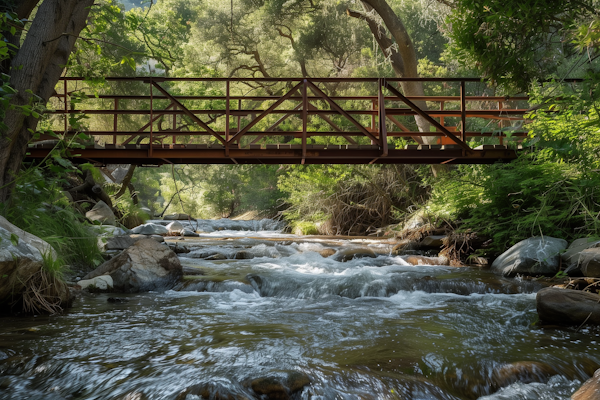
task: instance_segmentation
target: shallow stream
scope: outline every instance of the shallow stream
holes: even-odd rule
[[[567,399],[600,365],[600,329],[543,329],[536,326],[535,293],[541,286],[534,282],[500,278],[479,269],[408,265],[401,256],[389,256],[392,244],[379,240],[300,237],[281,233],[274,221],[246,222],[224,220],[200,222],[201,237],[176,241],[192,251],[179,255],[183,265],[201,269],[205,275],[187,278],[176,290],[132,295],[92,294],[79,297],[72,308],[62,315],[0,319],[0,399],[242,399],[256,399],[250,381],[265,377],[308,377],[310,383],[291,396],[296,399]],[[318,253],[327,248],[339,251],[353,247],[369,247],[379,255],[375,258],[357,258],[344,262],[334,255],[325,259]]]

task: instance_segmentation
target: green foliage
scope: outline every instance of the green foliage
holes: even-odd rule
[[[182,212],[197,217],[211,218],[229,217],[241,214],[248,211],[256,211],[265,216],[274,216],[277,212],[278,204],[281,194],[277,187],[277,173],[278,166],[258,165],[188,165],[171,168],[166,166],[155,169],[137,169],[134,175],[134,186],[138,188],[141,201],[155,211],[160,213],[168,206],[165,213]],[[160,201],[153,202],[158,197]]]
[[[319,233],[318,227],[317,227],[315,223],[306,221],[299,221],[292,224],[292,231],[294,234],[303,235],[318,235]]]
[[[288,208],[282,214],[293,226],[301,222],[320,223],[320,232],[328,234],[363,234],[368,231],[398,221],[410,206],[424,201],[427,197],[427,188],[423,186],[416,170],[412,166],[396,165],[389,166],[373,165],[313,165],[304,167],[298,166],[289,167],[287,173],[279,178],[279,189],[287,195]]]
[[[600,176],[587,174],[575,165],[538,159],[530,154],[525,154],[512,163],[487,166],[463,166],[433,183],[432,199],[429,205],[432,211],[444,214],[450,218],[462,222],[462,228],[478,232],[493,239],[490,250],[499,252],[521,240],[532,236],[545,235],[567,239],[598,235],[600,231],[600,223],[598,216],[600,209]]]
[[[525,1],[521,0],[457,0],[447,23],[454,57],[466,64],[475,65],[490,78],[495,81],[511,85],[519,91],[525,91],[533,79],[545,79],[550,74],[557,72],[559,66],[575,53],[568,39],[573,25],[594,11],[593,0],[586,0],[578,2],[555,0]]]
[[[39,169],[34,169],[21,177],[16,186],[10,202],[6,204],[0,204],[0,213],[12,223],[20,228],[37,236],[46,241],[58,252],[59,258],[55,261],[61,265],[65,263],[74,265],[93,266],[98,265],[102,260],[97,244],[96,233],[89,229],[89,224],[71,208],[63,194],[59,184],[60,180],[53,177],[51,173],[43,172]]]

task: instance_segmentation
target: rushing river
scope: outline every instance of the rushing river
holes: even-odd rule
[[[179,255],[183,265],[202,269],[204,276],[189,277],[173,291],[130,295],[90,294],[78,298],[71,309],[60,315],[0,319],[0,399],[115,399],[126,400],[157,399],[257,399],[250,382],[258,378],[271,377],[290,380],[299,376],[311,382],[291,396],[297,399],[567,399],[600,365],[600,329],[543,329],[536,326],[535,293],[540,287],[536,282],[502,279],[477,269],[408,265],[401,256],[390,256],[391,244],[384,241],[301,237],[281,233],[275,221],[200,221],[196,228],[205,232],[199,237],[176,242],[192,251]],[[327,248],[338,250],[369,246],[379,255],[375,258],[357,258],[344,262],[335,256],[324,258],[319,252]]]

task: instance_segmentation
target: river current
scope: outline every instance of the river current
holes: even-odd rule
[[[173,290],[139,294],[87,294],[78,298],[71,309],[54,316],[4,318],[0,319],[0,399],[111,399],[130,400],[153,399],[257,399],[250,382],[258,378],[304,376],[310,383],[293,394],[292,399],[567,399],[600,365],[600,330],[589,328],[576,330],[536,326],[535,293],[542,287],[534,282],[500,278],[480,269],[407,264],[402,256],[390,256],[392,244],[383,240],[320,238],[303,237],[281,233],[279,224],[273,221],[238,221],[222,220],[193,222],[192,227],[204,232],[201,237],[175,241],[191,251],[179,255],[183,265],[200,269],[205,275],[189,277]],[[374,258],[356,258],[345,262],[335,255],[325,258],[319,252],[328,248],[340,252],[353,247],[370,247],[378,256]]]

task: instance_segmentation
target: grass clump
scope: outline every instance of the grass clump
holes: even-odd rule
[[[29,233],[37,236],[49,243],[58,253],[57,264],[51,263],[50,270],[63,269],[64,265],[91,267],[98,265],[102,260],[102,256],[97,244],[97,233],[90,228],[90,224],[70,206],[59,185],[54,182],[45,180],[40,171],[28,175],[17,184],[9,202],[0,205],[0,214],[13,224]]]

